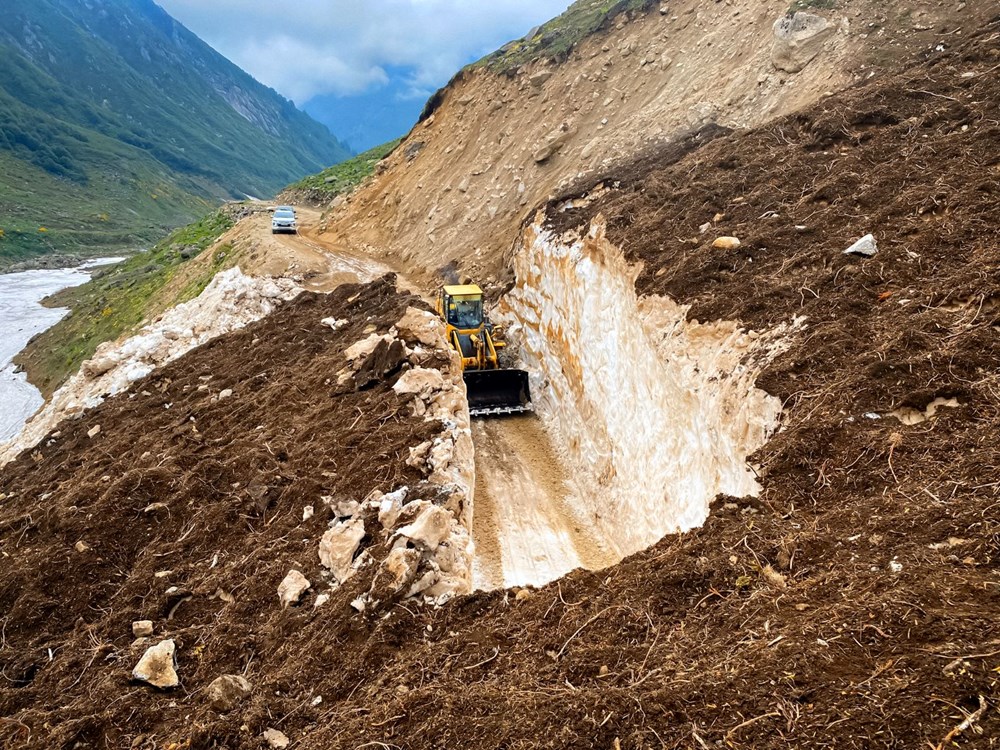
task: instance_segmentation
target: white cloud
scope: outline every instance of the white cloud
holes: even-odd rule
[[[297,0],[290,4],[267,0],[157,0],[163,8],[239,66],[300,105],[319,94],[356,94],[386,82],[391,69],[411,69],[413,77],[406,82],[415,95],[424,95],[442,85],[470,59],[484,55],[563,11],[570,0]]]

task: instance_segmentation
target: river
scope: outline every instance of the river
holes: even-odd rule
[[[61,290],[86,283],[90,278],[90,272],[96,267],[118,262],[123,258],[94,259],[74,269],[36,270],[0,275],[0,444],[18,435],[27,419],[44,403],[38,390],[28,383],[23,373],[16,373],[12,360],[26,345],[31,337],[50,328],[66,314],[67,310],[62,308],[45,308],[40,301]]]

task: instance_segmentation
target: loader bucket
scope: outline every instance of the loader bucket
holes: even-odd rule
[[[528,373],[522,370],[508,369],[495,370],[465,371],[464,375],[471,415],[476,416],[511,414],[531,411]]]

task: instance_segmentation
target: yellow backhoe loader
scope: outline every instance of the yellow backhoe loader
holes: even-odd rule
[[[477,285],[443,286],[437,301],[438,312],[446,323],[449,343],[460,356],[472,416],[512,414],[531,411],[528,373],[522,370],[501,367],[499,352],[506,345],[496,328],[485,318],[482,291]]]

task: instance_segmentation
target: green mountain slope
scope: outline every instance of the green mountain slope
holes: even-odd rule
[[[4,0],[4,22],[0,27],[0,240],[0,263],[49,251],[82,251],[145,244],[168,229],[205,213],[211,205],[230,198],[271,195],[287,183],[351,156],[328,130],[207,46],[150,0]]]

